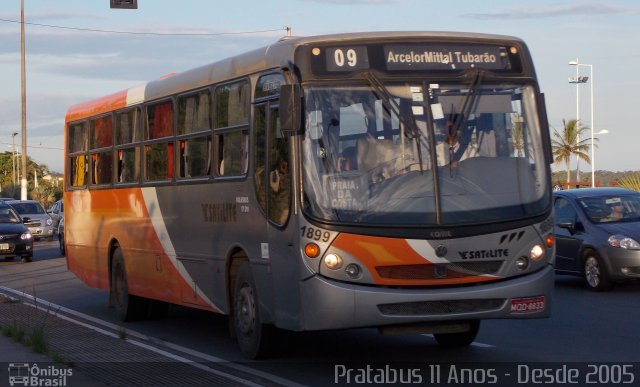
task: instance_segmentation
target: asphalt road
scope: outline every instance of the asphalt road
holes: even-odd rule
[[[233,340],[228,337],[226,317],[180,307],[172,307],[167,319],[122,323],[115,319],[113,310],[107,308],[107,295],[105,291],[88,288],[66,270],[65,259],[60,256],[56,242],[37,241],[34,261],[28,264],[0,260],[0,286],[15,289],[48,301],[149,336],[218,358],[241,364],[298,383],[312,385],[326,385],[338,381],[346,384],[359,381],[349,378],[364,374],[339,374],[343,363],[362,370],[369,364],[405,367],[420,365],[424,370],[435,364],[467,364],[480,363],[485,369],[493,363],[516,367],[521,364],[547,364],[555,370],[579,364],[584,375],[591,363],[593,368],[608,378],[621,369],[616,365],[631,364],[635,384],[640,382],[640,336],[637,328],[640,321],[640,282],[621,285],[606,293],[595,293],[586,289],[579,278],[564,276],[557,277],[551,318],[540,320],[483,320],[477,341],[468,348],[446,349],[439,347],[430,335],[392,336],[381,336],[376,329],[359,329],[346,331],[298,333],[288,334],[282,338],[282,350],[271,360],[256,362],[244,361]],[[473,381],[491,381],[491,373],[476,374]],[[534,377],[526,373],[521,381],[532,382]],[[428,381],[431,374],[422,378],[422,382]]]

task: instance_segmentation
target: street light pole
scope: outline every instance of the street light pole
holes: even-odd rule
[[[595,187],[595,154],[594,133],[595,129],[594,114],[594,91],[593,68],[593,64],[587,64],[579,63],[578,58],[574,61],[570,61],[568,65],[572,65],[576,66],[576,82],[577,88],[579,83],[585,83],[589,78],[591,79],[590,86],[590,103],[591,125],[591,184],[592,188]],[[579,76],[579,67],[582,66],[589,67],[590,71],[590,74],[588,78]]]
[[[577,142],[577,146],[580,142],[580,129],[579,106],[579,67],[580,66],[576,65],[576,120]],[[577,154],[576,167],[576,182],[579,188],[580,176],[580,171],[579,166],[580,162],[580,158]],[[576,64],[579,64],[578,58],[576,58]]]
[[[588,66],[590,69],[590,97],[591,129],[591,184],[592,188],[595,188],[595,157],[594,134],[595,127],[594,118],[594,90],[593,67],[591,64],[586,64],[583,66]]]
[[[576,145],[580,143],[580,135],[579,137],[580,130],[579,107],[579,83],[586,83],[589,77],[584,77],[579,75],[579,66],[588,66],[592,68],[592,65],[583,64],[579,63],[579,61],[576,57],[576,60],[568,63],[570,65],[576,66],[576,78],[569,78],[569,83],[576,83],[576,121],[577,141]],[[592,158],[593,156],[593,88],[593,81],[591,84],[591,145]],[[580,159],[577,155],[576,179],[579,184],[579,163]],[[594,168],[592,160],[592,188],[594,185]]]

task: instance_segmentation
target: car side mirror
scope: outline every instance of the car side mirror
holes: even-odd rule
[[[30,221],[32,219],[28,217],[23,217],[22,220],[23,223],[26,223]]]
[[[576,230],[576,226],[574,222],[568,221],[564,221],[557,224],[558,227],[566,229],[572,234],[574,234]]]

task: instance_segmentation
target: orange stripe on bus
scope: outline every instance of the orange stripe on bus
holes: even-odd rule
[[[128,90],[124,90],[114,94],[72,106],[68,111],[66,117],[66,122],[71,122],[89,117],[106,113],[126,107],[126,103]]]
[[[495,276],[473,275],[462,275],[454,271],[448,271],[446,278],[408,278],[385,278],[380,275],[377,268],[381,267],[401,270],[412,265],[434,265],[427,257],[423,257],[414,250],[405,239],[370,236],[342,233],[333,241],[333,246],[353,256],[361,263],[366,266],[375,284],[393,286],[410,285],[414,286],[425,285],[449,285],[491,281],[500,278]]]
[[[124,258],[129,290],[131,294],[178,304],[187,304],[193,307],[219,312],[194,292],[192,286],[182,277],[166,254],[152,224],[139,188],[130,189],[81,191],[65,192],[65,202],[68,207],[65,216],[65,230],[68,268],[90,286],[109,290],[109,247],[113,241],[118,241]],[[93,243],[87,245],[87,240]],[[80,241],[85,241],[83,246]]]

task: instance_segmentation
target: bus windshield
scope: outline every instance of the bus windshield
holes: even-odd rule
[[[303,200],[305,213],[322,220],[356,224],[413,226],[477,224],[499,220],[512,220],[539,214],[548,207],[549,200],[543,144],[533,85],[521,84],[495,84],[481,83],[477,76],[471,84],[452,84],[383,82],[375,79],[367,84],[344,86],[308,86],[305,91],[306,127],[303,142]]]

